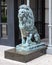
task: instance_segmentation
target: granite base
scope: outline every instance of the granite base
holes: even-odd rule
[[[15,48],[5,51],[5,58],[17,61],[24,62],[24,63],[32,60],[42,55],[46,54],[46,51],[47,47],[45,45],[45,47],[32,52],[32,50],[29,54],[29,52],[26,54],[21,54],[15,51],[17,50]]]

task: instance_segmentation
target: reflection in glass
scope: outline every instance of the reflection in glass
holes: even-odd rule
[[[1,37],[3,38],[7,38],[8,32],[7,19],[7,5],[6,0],[1,0]]]

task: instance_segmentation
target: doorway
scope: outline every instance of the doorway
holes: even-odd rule
[[[35,23],[34,23],[37,28],[38,32],[40,35],[41,39],[45,38],[45,0],[30,0],[30,6],[33,11],[34,16],[35,20]],[[18,11],[18,7],[22,4],[27,4],[27,0],[15,0],[15,8],[14,6],[15,10],[14,9],[15,17],[14,15],[15,19],[15,47],[16,45],[21,43],[21,37],[19,28],[19,24],[17,16]]]

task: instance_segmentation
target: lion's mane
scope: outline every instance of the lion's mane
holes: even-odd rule
[[[19,28],[27,30],[31,30],[34,26],[34,18],[33,13],[31,9],[31,8],[26,5],[21,5],[19,8],[18,14],[19,22]]]

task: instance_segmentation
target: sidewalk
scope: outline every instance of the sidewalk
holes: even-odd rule
[[[29,62],[25,63],[20,62],[7,59],[4,58],[4,51],[13,47],[3,46],[0,45],[0,65],[52,65],[52,55],[46,54],[35,59]]]
[[[4,58],[4,52],[5,50],[13,48],[13,47],[6,46],[0,45],[0,57]]]

